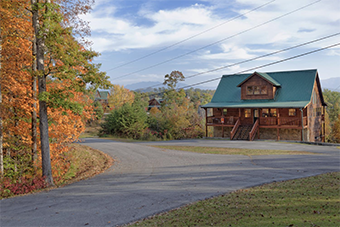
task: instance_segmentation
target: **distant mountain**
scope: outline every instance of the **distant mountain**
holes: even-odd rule
[[[153,90],[155,88],[164,87],[164,85],[158,85],[161,84],[160,82],[150,81],[146,82],[140,82],[127,85],[124,87],[130,90],[140,90],[140,89],[144,91],[145,90]],[[157,85],[159,86],[156,86]]]
[[[326,79],[320,81],[321,83],[322,90],[323,89],[328,89],[334,91],[340,91],[340,77],[336,77],[332,78]]]
[[[137,90],[144,92],[146,92],[153,91],[155,87],[156,88],[165,87],[164,85],[159,85],[162,83],[160,82],[153,81],[149,81],[147,82],[142,82],[126,85],[125,88],[136,91]],[[217,88],[213,87],[209,87],[195,86],[194,88],[205,89],[209,89],[214,90]],[[188,85],[184,83],[178,83],[178,87],[184,87]]]

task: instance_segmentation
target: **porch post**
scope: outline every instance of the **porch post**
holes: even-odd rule
[[[206,130],[206,137],[208,137],[208,131],[207,127],[208,119],[208,113],[207,108],[205,108],[206,120],[205,128]]]
[[[304,141],[304,133],[303,129],[304,131],[303,117],[303,108],[300,108],[301,116],[301,128],[302,126],[301,131],[301,141]]]
[[[278,107],[277,112],[277,139],[279,142],[280,138],[279,129],[281,121],[280,123],[280,112]]]
[[[323,124],[322,131],[322,135],[323,133],[322,138],[322,142],[325,142],[325,124],[326,126],[325,121],[325,111],[326,107],[324,106],[322,106],[323,110],[323,116],[322,120],[323,118],[322,126]]]

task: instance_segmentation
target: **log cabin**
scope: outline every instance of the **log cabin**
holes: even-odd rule
[[[310,70],[287,71],[275,72],[256,72],[249,74],[242,74],[224,75],[221,79],[211,102],[203,106],[206,113],[206,121],[205,130],[208,138],[208,128],[213,127],[213,137],[230,138],[232,141],[238,139],[251,141],[255,139],[282,140],[307,141],[314,142],[324,142],[325,138],[325,110],[326,104],[323,97],[318,72],[314,69]]]

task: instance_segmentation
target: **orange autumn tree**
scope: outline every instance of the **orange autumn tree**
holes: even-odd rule
[[[32,60],[31,49],[32,29],[30,25],[30,14],[24,9],[28,6],[27,1],[19,0],[10,1],[6,0],[0,2],[0,15],[1,59],[1,66],[0,75],[1,93],[2,99],[0,105],[1,122],[2,130],[1,156],[3,155],[6,163],[12,165],[14,170],[25,164],[26,161],[29,161],[31,137],[30,128],[30,115],[32,102],[30,98],[31,92],[31,78],[30,69]],[[12,173],[13,176],[19,173]]]
[[[110,85],[105,74],[99,71],[99,66],[91,63],[92,59],[99,54],[88,50],[78,43],[72,35],[72,29],[63,25],[62,21],[49,21],[49,32],[44,39],[45,44],[44,55],[44,70],[33,70],[36,63],[33,50],[36,35],[33,31],[32,15],[29,10],[32,6],[30,2],[22,0],[1,0],[0,5],[0,12],[1,64],[0,91],[1,96],[0,121],[0,131],[3,136],[0,142],[1,153],[5,158],[6,165],[11,164],[10,168],[5,168],[3,172],[5,177],[9,177],[17,181],[18,177],[28,177],[39,176],[42,167],[41,162],[32,162],[32,116],[34,100],[32,96],[33,92],[33,78],[46,77],[46,91],[40,94],[39,99],[45,102],[47,107],[48,129],[51,164],[51,172],[58,182],[68,168],[68,163],[66,159],[69,143],[76,140],[84,129],[86,120],[90,118],[92,113],[91,101],[87,95],[87,84],[91,82],[93,91],[99,86],[106,88]],[[39,18],[42,24],[46,18],[44,7],[51,6],[55,15],[62,19],[62,14],[57,5],[52,6],[53,2],[46,5],[40,4],[35,9],[40,10]],[[41,150],[38,149],[37,161],[41,161]],[[37,135],[41,139],[40,129]],[[42,119],[38,113],[38,120]],[[38,147],[42,146],[38,141]],[[37,110],[41,107],[37,105]]]
[[[39,95],[39,122],[42,164],[42,173],[46,180],[47,184],[53,185],[52,169],[51,164],[51,153],[49,141],[49,123],[48,108],[53,109],[63,108],[71,111],[77,114],[82,114],[83,108],[80,104],[72,100],[73,95],[71,91],[84,92],[87,84],[91,84],[95,89],[99,87],[108,88],[110,84],[106,75],[99,71],[99,65],[91,63],[92,59],[98,55],[98,53],[86,49],[72,36],[73,32],[72,27],[67,27],[67,23],[62,23],[66,20],[59,6],[56,2],[49,0],[42,1],[32,0],[31,8],[33,15],[33,21],[32,25],[35,32],[35,42],[37,55],[36,74],[38,79]],[[48,79],[63,81],[67,80],[71,83],[62,88],[52,89],[47,89]],[[67,2],[68,5],[72,5],[72,2]]]

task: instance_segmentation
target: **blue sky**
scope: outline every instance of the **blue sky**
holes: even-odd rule
[[[329,35],[340,32],[340,2],[336,0],[322,0],[310,6],[276,20],[268,22],[273,19],[311,3],[315,0],[210,0],[101,0],[96,0],[92,13],[82,17],[89,22],[93,34],[89,38],[93,43],[92,48],[102,54],[94,62],[102,64],[101,70],[106,71],[114,84],[126,85],[139,82],[152,81],[162,82],[165,75],[174,70],[181,71],[187,77],[203,72],[273,52]],[[340,77],[340,46],[293,60],[256,70],[262,72],[308,69],[318,69],[321,79]],[[310,51],[340,42],[340,35],[319,42],[265,58],[187,79],[185,84],[191,84],[234,73]],[[128,63],[193,36],[195,37],[155,54],[129,64]],[[218,80],[201,86],[210,87],[216,87]],[[268,4],[254,11],[248,11],[267,3]],[[241,16],[236,19],[230,20],[237,16]],[[199,34],[209,29],[206,33]]]

